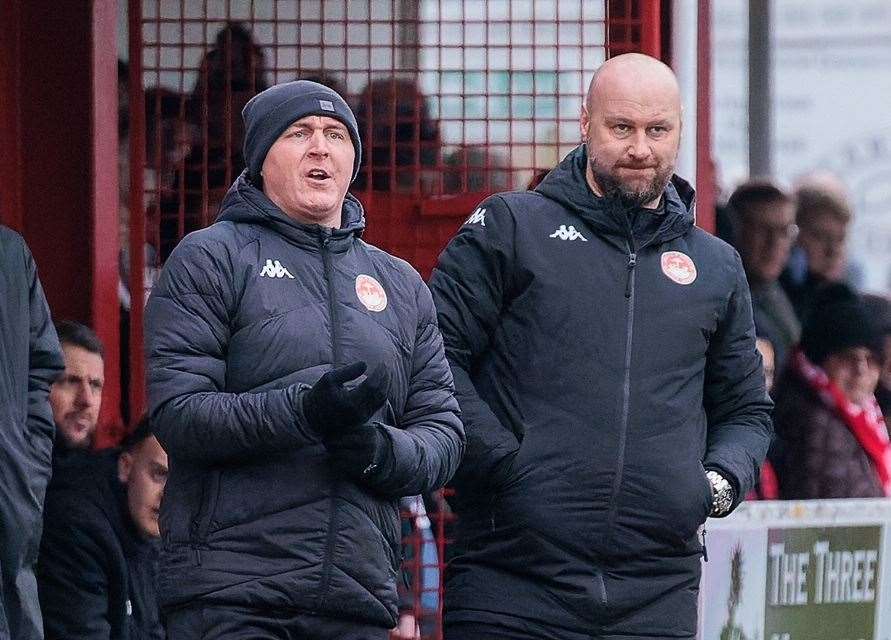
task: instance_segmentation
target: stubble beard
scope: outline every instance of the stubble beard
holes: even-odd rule
[[[654,176],[644,188],[634,188],[620,180],[614,173],[617,167],[604,168],[593,154],[589,153],[588,160],[595,182],[600,189],[604,197],[618,200],[625,208],[635,208],[642,207],[658,200],[667,186],[673,172],[672,168],[659,164],[656,168]]]

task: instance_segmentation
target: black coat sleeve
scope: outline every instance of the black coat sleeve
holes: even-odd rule
[[[719,471],[735,485],[737,496],[734,508],[755,485],[773,433],[771,414],[773,405],[767,393],[761,358],[755,346],[755,334],[750,293],[739,256],[734,253],[735,286],[729,300],[725,314],[710,342],[707,354],[705,375],[704,402],[708,423],[707,450],[704,466]]]
[[[37,275],[37,268],[29,251],[23,245],[29,285],[29,313],[30,319],[29,348],[28,407],[28,427],[31,434],[41,434],[48,454],[52,449],[55,428],[52,413],[48,398],[51,386],[57,377],[64,369],[64,359],[43,290]]]
[[[204,246],[186,237],[168,259],[158,285],[154,288],[146,309],[146,345],[150,413],[155,433],[169,455],[210,463],[289,448],[297,448],[319,442],[302,415],[302,396],[308,385],[296,385],[255,393],[233,393],[224,391],[226,382],[226,357],[230,323],[234,307],[235,285],[225,246]]]
[[[465,444],[464,428],[459,417],[458,403],[455,398],[453,380],[444,352],[442,338],[437,325],[436,315],[430,292],[426,285],[418,278],[417,298],[419,309],[415,340],[411,357],[411,373],[407,397],[398,428],[383,426],[390,445],[390,454],[380,474],[376,474],[368,480],[380,492],[393,497],[416,495],[429,492],[441,487],[451,478],[461,461]]]
[[[97,524],[102,516],[100,511],[81,501],[64,505],[48,502],[46,515],[47,521],[43,535],[37,571],[40,603],[47,640],[74,638],[81,640],[109,640],[112,636],[112,613],[109,609],[113,557],[123,558],[119,549],[116,554],[110,547],[115,536],[110,526],[103,528]]]
[[[430,286],[436,306],[446,354],[454,376],[456,391],[466,432],[467,445],[463,461],[452,481],[460,495],[464,490],[470,494],[497,481],[503,466],[519,448],[518,439],[511,429],[503,425],[486,402],[480,396],[473,383],[473,373],[480,359],[490,346],[490,339],[499,321],[502,310],[509,302],[513,276],[514,256],[513,245],[515,222],[506,204],[497,196],[484,202],[450,242],[440,257],[431,279]]]

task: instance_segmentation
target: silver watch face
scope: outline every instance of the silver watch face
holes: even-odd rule
[[[733,491],[729,481],[716,471],[710,470],[706,474],[712,486],[714,498],[711,515],[722,515],[728,512],[733,502]]]

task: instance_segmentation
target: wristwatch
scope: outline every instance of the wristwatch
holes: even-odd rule
[[[712,517],[720,517],[728,514],[735,499],[735,492],[729,481],[720,473],[714,470],[706,470],[706,476],[711,484],[713,499],[712,508],[709,515]]]

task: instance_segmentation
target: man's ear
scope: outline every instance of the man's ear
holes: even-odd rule
[[[587,106],[584,102],[581,107],[580,114],[580,129],[581,139],[583,142],[587,141],[587,138],[590,121],[590,117]]]
[[[119,455],[118,462],[118,478],[120,482],[126,484],[128,481],[133,465],[133,454],[130,452],[124,452]]]

